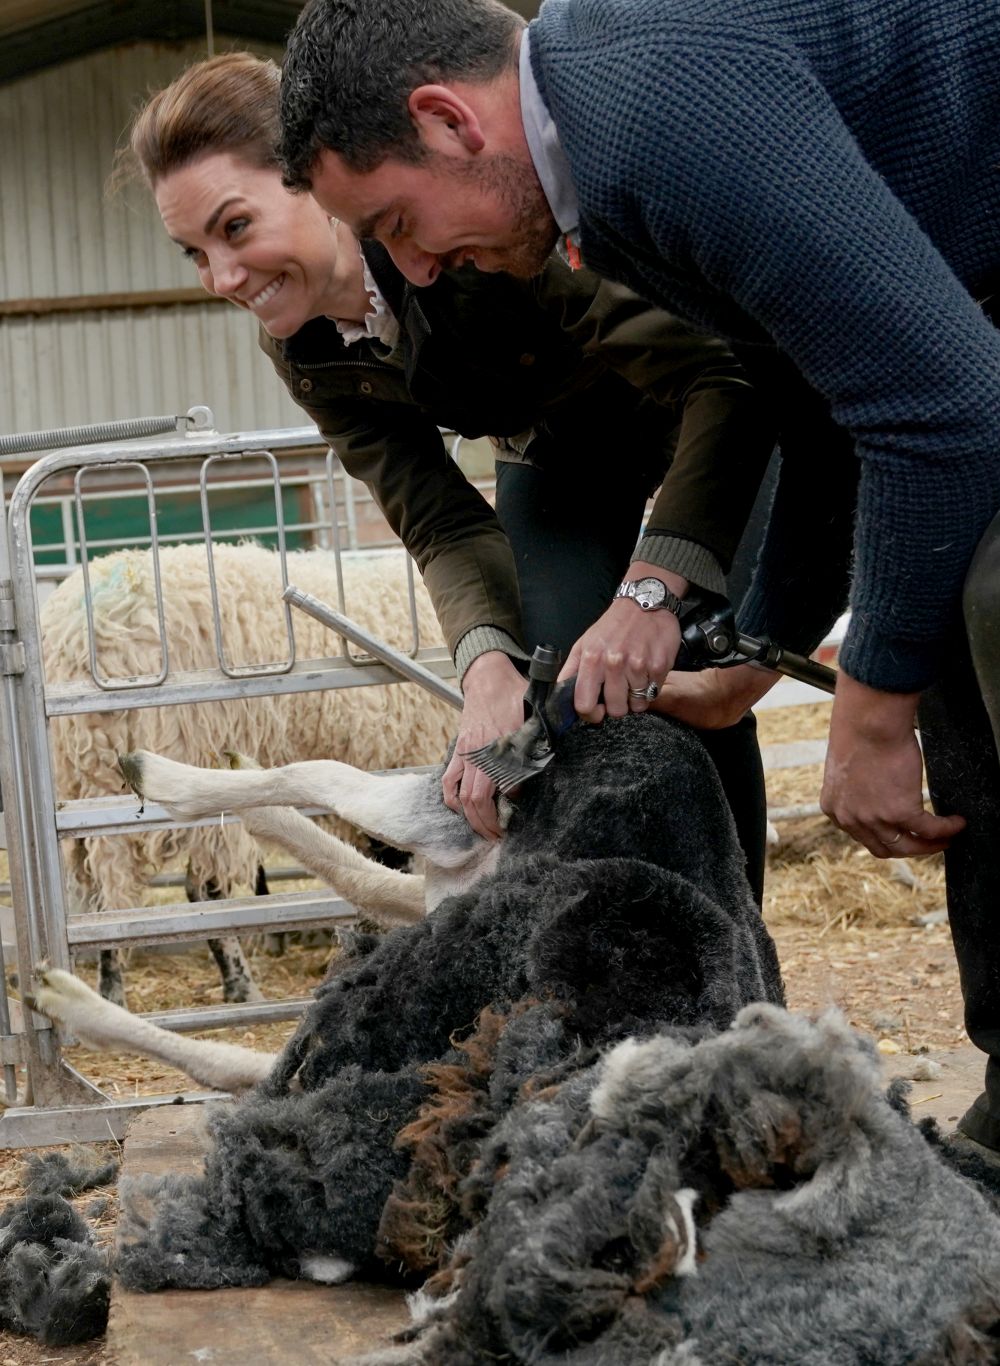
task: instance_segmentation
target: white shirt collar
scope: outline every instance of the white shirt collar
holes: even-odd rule
[[[557,129],[542,99],[532,71],[530,57],[530,30],[526,28],[522,33],[519,62],[521,116],[528,148],[538,177],[558,227],[565,235],[577,229],[579,214],[578,202],[567,159],[559,141]]]
[[[347,346],[369,338],[378,341],[391,350],[399,341],[399,324],[373,278],[359,244],[358,249],[362,259],[364,287],[370,298],[370,307],[362,324],[338,319],[333,319]]]

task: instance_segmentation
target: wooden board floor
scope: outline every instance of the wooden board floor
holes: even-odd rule
[[[944,1134],[950,1132],[982,1090],[986,1059],[984,1054],[970,1044],[958,1050],[930,1052],[927,1057],[941,1065],[941,1076],[929,1081],[913,1081],[909,1099],[914,1122],[929,1115],[937,1120]],[[907,1054],[887,1056],[883,1061],[883,1070],[887,1079],[898,1076],[907,1076],[917,1059]]]
[[[154,1294],[131,1293],[114,1284],[107,1338],[108,1358],[117,1366],[176,1366],[208,1362],[211,1366],[312,1366],[313,1362],[328,1366],[384,1344],[410,1320],[400,1291],[352,1282],[342,1286],[323,1286],[308,1282],[277,1280],[265,1286],[208,1291],[170,1291]],[[122,1175],[200,1171],[204,1147],[203,1129],[207,1105],[169,1106],[144,1112],[131,1125],[126,1138]]]

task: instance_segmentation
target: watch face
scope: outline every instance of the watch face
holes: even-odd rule
[[[661,604],[665,598],[665,586],[660,580],[653,577],[647,577],[635,582],[634,595],[635,601],[645,610],[649,610]]]

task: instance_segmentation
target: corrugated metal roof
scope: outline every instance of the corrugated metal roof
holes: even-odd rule
[[[0,83],[109,47],[143,40],[172,42],[202,37],[206,31],[205,0],[0,0]],[[213,26],[216,35],[260,42],[283,43],[301,8],[301,0],[212,0]]]
[[[135,41],[178,41],[201,37],[206,31],[205,0],[0,0],[0,83],[108,47]],[[231,38],[283,44],[302,7],[302,0],[211,0],[214,32]],[[510,0],[511,7],[526,17],[536,14],[539,0]]]

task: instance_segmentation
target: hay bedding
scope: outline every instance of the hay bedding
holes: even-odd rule
[[[953,1048],[967,1042],[958,976],[947,925],[920,927],[916,919],[945,907],[944,862],[941,856],[907,862],[877,860],[820,816],[781,822],[779,846],[769,852],[764,905],[765,920],[778,946],[790,1007],[812,1011],[835,1003],[855,1027],[908,1052]],[[762,712],[757,719],[761,745],[826,737],[832,704],[822,703]],[[820,765],[770,772],[767,777],[769,806],[778,807],[818,801],[822,775]]]

